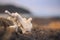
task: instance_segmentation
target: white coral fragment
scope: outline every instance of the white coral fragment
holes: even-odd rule
[[[16,12],[17,13],[11,13],[6,10],[5,12],[8,13],[8,16],[9,14],[11,18],[7,18],[13,21],[14,25],[9,27],[13,27],[18,29],[17,30],[19,29],[17,28],[19,25],[19,24],[23,26],[21,27],[20,25],[20,29],[21,29],[23,33],[30,32],[31,32],[32,26],[32,22],[31,24],[32,18],[27,19],[22,17],[21,15]],[[18,22],[17,23],[17,21],[18,21]]]

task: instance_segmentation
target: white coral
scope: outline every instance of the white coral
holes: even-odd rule
[[[10,20],[13,16],[13,18],[14,25],[10,27],[18,27],[18,24],[19,24],[23,26],[23,27],[20,26],[21,29],[23,33],[24,33],[28,32],[26,31],[31,32],[32,26],[32,22],[31,24],[32,18],[27,19],[22,17],[22,16],[17,13],[13,13],[11,14],[10,12],[6,11],[4,12],[9,13],[7,14],[11,16]],[[16,18],[18,22],[19,23],[17,24],[16,25],[17,22],[15,20],[14,22],[14,18]]]

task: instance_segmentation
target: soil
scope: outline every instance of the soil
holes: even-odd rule
[[[0,40],[60,40],[60,20],[54,19],[55,20],[51,19],[44,19],[36,18],[38,19],[34,18],[32,21],[33,27],[31,33],[26,34],[22,34],[20,29],[18,29],[19,31],[18,32],[14,31],[14,29],[13,28],[9,28],[10,25],[13,25],[12,21],[9,20],[5,18],[0,18]]]

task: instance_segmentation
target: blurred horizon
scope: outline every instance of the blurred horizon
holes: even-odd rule
[[[23,7],[31,11],[33,16],[38,17],[60,17],[60,1],[58,0],[0,0],[0,5],[13,5],[19,7]]]

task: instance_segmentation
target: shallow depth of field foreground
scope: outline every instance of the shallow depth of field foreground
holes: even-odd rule
[[[44,19],[34,18],[32,19],[32,23],[33,27],[30,33],[28,32],[23,34],[21,29],[18,28],[18,32],[17,30],[16,32],[14,28],[9,28],[9,26],[13,25],[13,22],[12,21],[2,17],[0,17],[0,40],[60,40],[60,19],[55,19],[57,18],[51,19],[53,18],[48,19]]]

